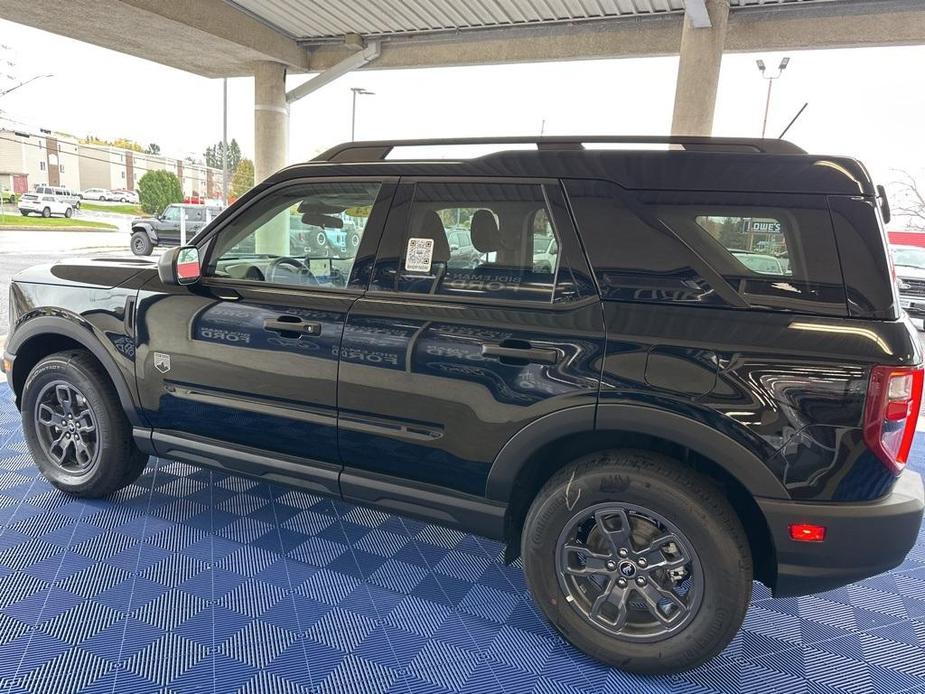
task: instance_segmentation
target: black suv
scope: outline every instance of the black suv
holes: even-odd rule
[[[167,206],[159,216],[133,219],[130,224],[131,231],[130,248],[135,255],[142,256],[151,255],[155,246],[178,246],[181,242],[181,216],[185,215],[185,222],[187,238],[191,238],[197,233],[221,212],[221,208],[217,207],[191,204],[172,204]]]
[[[396,145],[442,144],[431,141],[347,144],[270,177],[225,211],[187,246],[167,251],[156,266],[145,259],[68,261],[25,271],[11,284],[11,332],[3,359],[36,464],[56,487],[80,496],[103,496],[134,482],[150,454],[250,474],[505,540],[511,560],[521,553],[528,584],[541,610],[570,643],[607,663],[641,673],[665,673],[692,667],[720,652],[743,622],[755,577],[781,596],[827,590],[895,567],[915,543],[923,511],[923,481],[905,468],[922,394],[922,350],[898,304],[882,224],[885,208],[863,165],[850,158],[808,155],[785,141],[647,137],[667,149],[588,148],[594,142],[642,143],[642,138],[543,138],[534,151],[512,150],[452,162],[389,159]],[[290,250],[306,228],[359,233],[355,253]],[[465,227],[479,258],[467,267],[454,266],[447,230]],[[502,137],[496,145],[529,141]]]

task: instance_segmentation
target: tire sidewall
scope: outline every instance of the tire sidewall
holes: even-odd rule
[[[710,514],[696,487],[686,487],[630,467],[607,465],[612,459],[602,458],[599,466],[581,471],[581,463],[593,462],[601,456],[590,456],[569,467],[578,475],[558,475],[538,496],[529,512],[523,533],[522,553],[527,581],[534,598],[546,616],[567,639],[579,648],[609,664],[640,672],[664,672],[687,668],[709,659],[725,645],[741,624],[751,591],[752,567],[743,530],[737,538],[731,535],[727,525]],[[567,602],[558,581],[557,542],[562,529],[581,510],[601,503],[614,501],[634,504],[656,512],[676,526],[687,538],[699,557],[702,570],[703,596],[698,612],[683,630],[660,641],[638,642],[617,639],[593,626]]]
[[[91,376],[66,356],[53,356],[42,361],[31,371],[24,385],[22,401],[23,427],[26,441],[37,467],[50,482],[60,489],[77,493],[96,486],[101,479],[112,474],[107,463],[112,454],[115,423],[109,402],[111,396],[103,391]],[[83,394],[92,410],[96,419],[98,455],[94,464],[85,474],[77,475],[67,472],[48,460],[40,443],[34,420],[37,397],[45,385],[56,380],[62,380],[72,384]]]

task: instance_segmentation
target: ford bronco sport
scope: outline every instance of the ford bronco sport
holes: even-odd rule
[[[392,157],[433,141],[351,143],[274,174],[217,217],[186,246],[167,251],[157,264],[145,259],[67,261],[18,274],[11,286],[11,324],[4,362],[35,463],[54,486],[81,497],[106,496],[137,480],[150,454],[255,475],[504,540],[511,560],[520,552],[529,587],[541,611],[572,644],[607,663],[641,673],[670,673],[694,666],[717,654],[739,630],[756,578],[780,597],[822,591],[895,567],[913,546],[923,513],[923,481],[905,468],[923,392],[922,350],[909,321],[900,310],[883,232],[885,206],[864,167],[851,158],[809,155],[785,141],[706,138],[498,138],[494,146],[534,142],[535,151],[511,150],[452,161],[403,160]],[[290,240],[308,227],[321,231],[350,229],[361,235],[354,253],[298,252]],[[448,228],[467,230],[479,262],[452,263]],[[586,147],[597,142],[661,145],[644,149]]]

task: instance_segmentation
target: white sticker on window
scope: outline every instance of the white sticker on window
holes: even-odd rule
[[[413,272],[430,272],[431,268],[434,249],[434,240],[422,238],[410,238],[407,247],[405,263],[405,270]]]

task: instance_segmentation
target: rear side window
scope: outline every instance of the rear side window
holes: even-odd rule
[[[846,299],[830,216],[825,197],[800,195],[654,192],[629,193],[612,183],[580,181],[566,184],[583,238],[605,299],[724,305],[739,297],[751,307],[833,315],[846,315]]]
[[[542,185],[468,182],[416,183],[408,224],[404,231],[395,288],[399,292],[504,300],[524,300],[550,303],[553,299],[558,267],[558,240],[549,215]]]

